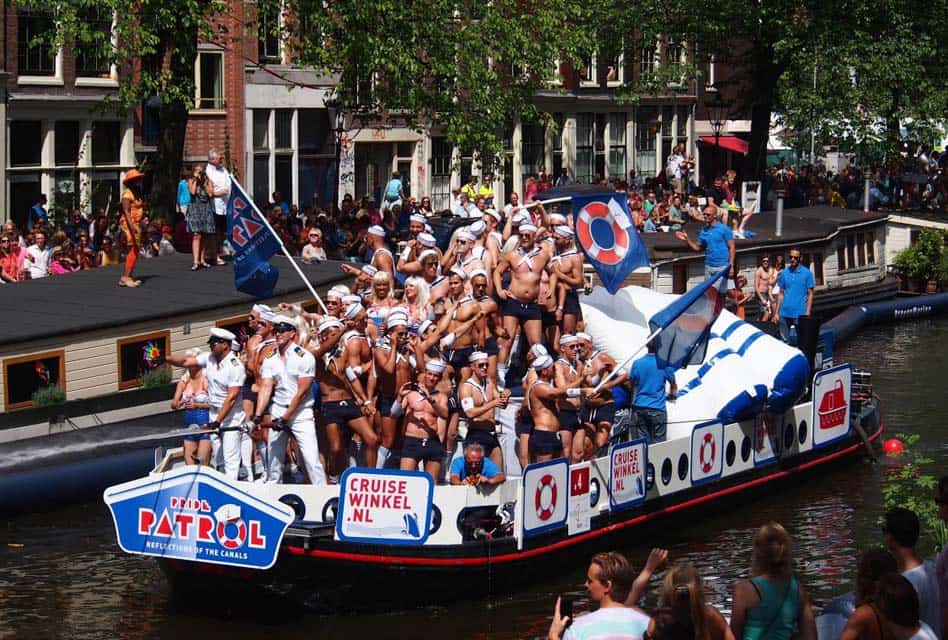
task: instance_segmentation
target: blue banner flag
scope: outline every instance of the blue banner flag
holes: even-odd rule
[[[670,367],[678,369],[690,364],[700,364],[704,359],[711,328],[724,306],[727,281],[728,266],[654,315],[649,322],[651,333],[662,330],[653,340],[659,367]]]
[[[632,220],[625,195],[609,192],[590,195],[576,195],[572,197],[575,233],[578,244],[589,261],[594,267],[607,290],[613,295],[621,287],[626,277],[637,268],[650,265],[647,251]]]
[[[268,260],[281,248],[280,242],[263,219],[261,214],[236,180],[232,179],[232,185],[226,211],[227,223],[227,237],[234,251],[233,259],[235,283],[237,290],[258,298],[271,297],[280,273],[277,268],[269,264]]]

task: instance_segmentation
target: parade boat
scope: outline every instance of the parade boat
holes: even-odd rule
[[[863,456],[883,431],[880,408],[868,373],[855,372],[849,364],[834,364],[830,353],[816,353],[812,375],[805,355],[724,311],[714,323],[703,362],[676,372],[680,397],[669,404],[668,440],[651,444],[641,439],[618,439],[593,460],[570,464],[562,458],[518,468],[513,450],[516,400],[496,416],[507,467],[507,481],[495,486],[437,485],[423,472],[353,467],[345,471],[338,485],[260,484],[230,480],[211,468],[185,465],[180,448],[165,452],[149,476],[109,488],[103,496],[114,517],[119,546],[128,553],[155,556],[178,589],[201,585],[260,586],[280,594],[292,593],[305,601],[355,608],[394,603],[408,606],[502,591],[586,561],[590,552],[637,541],[679,515],[680,526],[700,526],[692,514],[745,500],[762,490],[772,494],[777,483],[804,479],[839,462]],[[598,291],[583,298],[584,317],[597,345],[619,360],[635,343],[665,295],[629,286],[613,296]]]

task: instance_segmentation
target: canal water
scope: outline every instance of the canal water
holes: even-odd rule
[[[117,549],[111,519],[100,501],[50,512],[16,517],[0,524],[0,638],[49,639],[171,638],[181,640],[223,637],[236,640],[278,636],[281,640],[327,638],[399,638],[504,639],[545,637],[556,594],[570,593],[577,597],[577,612],[587,608],[582,589],[586,558],[579,558],[558,577],[514,593],[442,607],[428,607],[406,612],[321,615],[291,611],[274,613],[271,608],[181,602],[171,594],[166,581],[152,560],[124,555]],[[710,602],[728,611],[732,582],[747,573],[752,532],[771,518],[783,523],[795,538],[798,572],[817,606],[852,587],[858,550],[881,542],[877,520],[882,511],[882,488],[887,461],[876,464],[863,460],[727,511],[680,522],[657,539],[630,538],[623,549],[639,568],[653,545],[669,547],[671,559],[693,562],[706,578]],[[920,434],[919,445],[934,461],[927,472],[940,475],[948,472],[948,396],[943,376],[948,366],[948,318],[919,320],[866,330],[843,347],[836,358],[873,372],[876,392],[881,396],[888,435],[903,432]],[[648,602],[654,602],[658,580],[654,578]]]

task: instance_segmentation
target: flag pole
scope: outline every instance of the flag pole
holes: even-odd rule
[[[566,197],[553,198],[546,200],[537,199],[527,204],[523,205],[523,208],[529,208],[537,206],[537,204],[543,204],[544,206],[550,204],[556,204],[573,200],[573,196],[564,196]]]
[[[614,377],[640,354],[643,350],[647,348],[648,344],[663,331],[664,327],[662,327],[653,332],[629,357],[607,374],[593,390],[592,395],[596,395],[606,383]]]
[[[329,314],[328,310],[320,297],[312,285],[299,266],[287,250],[282,240],[273,228],[266,217],[259,209],[253,200],[248,197],[248,201],[269,231],[277,241],[281,250],[316,301],[322,309],[324,314]],[[232,180],[242,190],[246,192],[237,180],[232,175]]]

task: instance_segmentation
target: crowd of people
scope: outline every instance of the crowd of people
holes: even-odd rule
[[[571,598],[564,596],[557,598],[548,634],[550,640],[642,639],[655,640],[817,640],[937,640],[948,627],[948,546],[941,551],[936,562],[922,559],[915,549],[921,532],[918,516],[906,508],[894,508],[885,513],[881,545],[866,549],[860,555],[854,580],[855,594],[839,598],[824,610],[819,628],[805,587],[795,575],[791,535],[777,522],[766,523],[753,536],[749,578],[736,580],[731,589],[730,620],[706,601],[703,580],[696,568],[688,563],[668,564],[668,550],[654,548],[637,576],[630,561],[617,551],[594,554],[587,569],[584,587],[592,612],[574,616]],[[647,612],[640,607],[652,576],[665,568],[656,607]],[[939,481],[934,497],[943,520],[948,521],[948,475]]]

